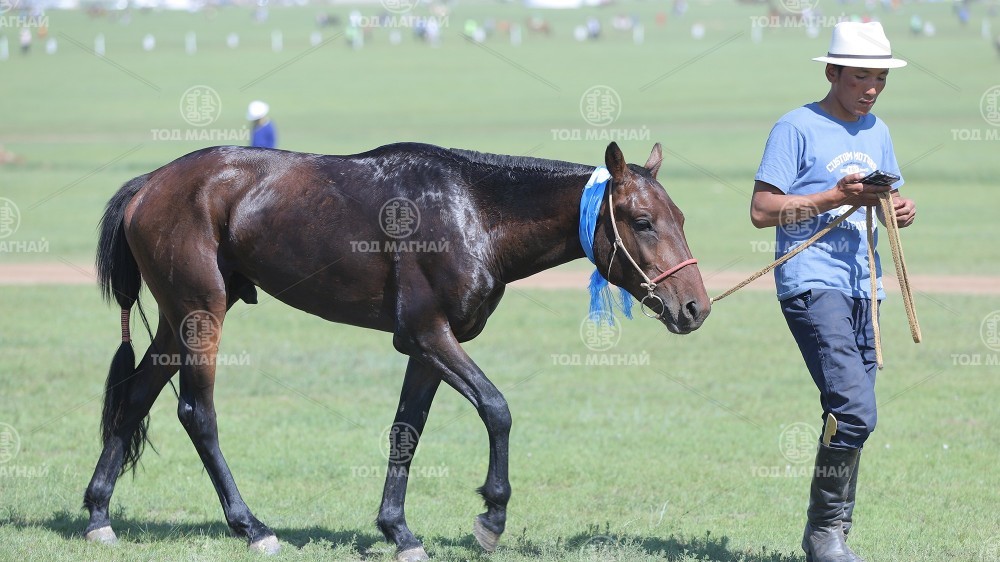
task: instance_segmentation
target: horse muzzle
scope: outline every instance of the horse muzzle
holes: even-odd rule
[[[663,297],[654,293],[649,293],[640,301],[641,311],[645,316],[661,321],[671,333],[684,335],[698,329],[703,323],[711,311],[711,302],[707,299],[698,299],[672,298],[665,301]],[[674,302],[668,304],[669,300]]]

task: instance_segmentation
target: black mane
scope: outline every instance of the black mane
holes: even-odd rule
[[[560,176],[571,175],[590,174],[595,167],[576,163],[525,156],[500,155],[469,150],[451,148],[450,151],[468,164],[486,167],[491,169],[502,168],[514,173],[518,172],[555,174]]]

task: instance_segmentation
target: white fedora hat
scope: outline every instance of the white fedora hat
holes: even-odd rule
[[[262,101],[256,100],[249,103],[247,114],[247,120],[251,121],[255,121],[264,117],[268,114],[269,108],[268,104]]]
[[[890,44],[880,23],[876,22],[863,23],[857,22],[840,22],[834,27],[829,50],[826,56],[812,58],[815,61],[851,67],[886,69],[906,66],[906,61],[893,58],[891,53]]]

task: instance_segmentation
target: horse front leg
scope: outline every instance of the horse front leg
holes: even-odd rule
[[[415,562],[429,560],[422,544],[415,537],[406,524],[404,504],[410,465],[428,416],[429,410],[441,379],[439,375],[411,357],[407,367],[396,415],[389,432],[390,451],[386,479],[377,524],[386,539],[397,546],[396,561],[401,562]]]
[[[491,396],[489,404],[478,406],[480,416],[487,428],[490,444],[490,452],[487,476],[483,486],[477,490],[484,500],[487,511],[477,516],[474,522],[473,533],[480,546],[488,552],[494,552],[505,529],[506,517],[506,508],[511,492],[508,474],[509,454],[509,433],[511,425],[511,418],[507,402],[498,389],[489,383],[495,396]]]
[[[421,323],[423,329],[408,335],[398,332],[393,342],[397,349],[406,352],[439,375],[441,379],[460,393],[474,405],[488,432],[490,450],[488,471],[484,484],[477,490],[485,501],[486,511],[478,516],[474,522],[473,533],[477,541],[484,550],[491,552],[495,549],[505,528],[506,518],[506,509],[511,493],[508,475],[509,449],[509,434],[512,421],[508,405],[502,394],[464,351],[445,323],[425,322]]]

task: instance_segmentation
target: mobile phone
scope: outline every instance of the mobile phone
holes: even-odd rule
[[[897,175],[878,170],[875,170],[857,182],[859,183],[883,186],[890,186],[901,178]]]

